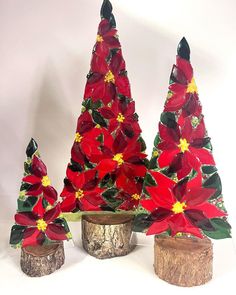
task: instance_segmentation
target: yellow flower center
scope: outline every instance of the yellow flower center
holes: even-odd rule
[[[114,162],[115,161],[117,161],[119,166],[123,164],[124,162],[123,158],[123,154],[121,153],[119,153],[117,154],[113,157]]]
[[[187,93],[195,93],[196,92],[197,93],[198,92],[196,84],[194,78],[192,78],[191,82],[188,84],[187,89]]]
[[[104,41],[102,36],[98,34],[96,38],[96,41],[99,42],[103,42]]]
[[[158,151],[154,151],[153,153],[153,157],[157,157],[159,154],[159,152]]]
[[[44,232],[45,231],[47,227],[47,223],[42,219],[40,219],[36,221],[37,226],[38,230]]]
[[[176,214],[181,213],[183,213],[186,207],[186,206],[185,202],[180,203],[178,200],[172,207],[172,211]]]
[[[186,207],[187,207],[185,203],[186,202],[180,203],[179,201],[177,202],[172,206],[172,210],[175,214],[182,213],[183,213]]]
[[[125,119],[125,117],[121,114],[123,113],[119,113],[116,119],[119,123],[122,123]]]
[[[79,142],[80,143],[83,137],[84,136],[79,135],[81,134],[77,132],[75,135],[75,142]]]
[[[110,82],[114,84],[115,82],[115,78],[112,72],[109,70],[105,76],[104,81],[105,82],[110,83]]]
[[[41,181],[43,186],[46,187],[50,185],[51,183],[51,182],[48,176],[46,175],[47,176],[43,176],[42,181]]]
[[[140,195],[138,194],[134,194],[130,197],[135,200],[139,200],[140,199]]]
[[[183,140],[181,137],[180,142],[178,146],[180,148],[181,152],[183,152],[184,154],[184,152],[189,150],[189,148],[188,148],[190,144],[189,144],[185,138]]]
[[[178,182],[178,178],[179,177],[175,176],[171,179],[176,183]]]
[[[102,127],[101,126],[100,124],[96,124],[95,127],[96,128],[98,129]]]
[[[83,190],[79,189],[75,194],[75,196],[77,199],[81,199],[84,195],[84,194]]]

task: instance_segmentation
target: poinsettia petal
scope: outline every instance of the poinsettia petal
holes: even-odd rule
[[[121,74],[118,76],[116,76],[116,81],[115,83],[117,88],[117,92],[120,94],[130,98],[131,96],[130,84],[128,79],[126,75],[125,74]]]
[[[187,187],[188,179],[189,178],[185,178],[183,179],[177,183],[176,184],[173,189],[173,192],[175,196],[178,201],[181,201],[182,199],[185,195]]]
[[[107,33],[111,30],[111,26],[110,22],[106,19],[105,19],[101,20],[101,21],[98,28],[98,34],[103,36],[103,35]]]
[[[15,222],[20,225],[27,226],[35,226],[36,224],[36,220],[38,219],[37,215],[31,212],[21,212],[23,213],[19,213],[15,214]]]
[[[188,82],[192,82],[191,81],[193,77],[193,69],[189,61],[178,56],[177,55],[176,61],[176,65],[184,74]]]
[[[215,189],[198,187],[194,187],[190,189],[189,189],[186,195],[186,198],[187,206],[193,207],[197,205],[201,204],[209,199],[214,194],[216,190]]]
[[[151,198],[156,205],[156,207],[162,207],[170,210],[176,201],[172,193],[172,191],[163,185],[164,186],[161,185],[154,187],[146,187],[147,192],[148,192],[151,197]]]
[[[159,234],[166,231],[167,229],[168,231],[169,226],[167,221],[164,220],[160,222],[154,222],[149,228],[146,234],[147,235],[152,235]]]
[[[31,171],[32,169],[32,174],[33,174],[38,177],[41,178],[42,178],[42,177],[47,175],[47,169],[44,163],[43,162],[38,156],[34,155],[32,162]]]
[[[31,246],[42,245],[44,243],[45,239],[45,234],[42,232],[37,230],[37,228],[36,227],[34,231],[30,228],[28,228],[24,233],[25,236],[22,245],[24,247]]]
[[[98,164],[96,168],[98,172],[100,178],[103,178],[106,174],[111,172],[115,170],[116,169],[118,164],[117,165],[117,161],[113,161],[112,159],[103,159],[105,160],[101,160],[99,164]]]
[[[54,221],[60,214],[61,213],[60,204],[57,204],[55,207],[49,210],[44,214],[44,218],[43,218],[45,222],[49,224],[50,223]]]
[[[185,92],[185,85],[184,88],[181,84],[181,90],[180,92],[173,93],[167,101],[166,100],[164,111],[166,112],[170,112],[177,111],[184,105],[186,101]],[[175,83],[170,86],[170,89],[173,91],[177,88],[176,85],[180,85]]]
[[[168,217],[174,213],[170,210],[162,207],[160,207],[155,210],[151,212],[150,217],[149,215],[148,220],[155,221],[159,222],[164,220]]]
[[[34,206],[32,210],[32,212],[38,216],[38,217],[42,218],[44,214],[45,210],[45,208],[43,206],[43,201],[42,197],[40,197],[37,202]]]
[[[43,194],[45,199],[52,205],[54,204],[57,199],[57,193],[55,189],[51,186],[46,186],[48,187],[43,187]]]
[[[113,145],[113,150],[115,154],[120,153],[122,153],[127,146],[127,142],[124,136],[120,131],[116,137],[115,137]]]
[[[45,232],[47,236],[50,240],[54,240],[58,241],[63,240],[67,240],[66,232],[62,225],[56,224],[49,224],[47,227]]]
[[[76,201],[75,194],[71,195],[65,198],[64,199],[61,203],[61,208],[62,212],[72,212],[76,207],[76,203],[77,205]]]
[[[169,166],[172,162],[174,158],[178,153],[178,149],[174,149],[176,150],[166,151],[161,152],[160,157],[159,155],[158,161],[160,168],[163,168]]]
[[[153,211],[157,208],[157,206],[152,199],[147,199],[145,200],[141,200],[140,202],[142,206],[142,207],[148,211],[152,212]]]
[[[31,184],[39,184],[37,183],[41,184],[41,178],[38,177],[34,175],[27,175],[29,176],[25,176],[23,179],[23,181]]]
[[[170,128],[166,126],[161,123],[159,123],[159,134],[162,140],[165,141],[173,143],[179,143],[180,136],[180,132],[178,128],[178,126],[175,128]]]
[[[170,189],[174,187],[176,183],[170,178],[159,172],[151,171],[149,172],[155,180],[158,185],[161,186],[165,187],[170,188]]]
[[[205,216],[210,219],[210,218],[221,217],[227,216],[227,213],[219,209],[214,205],[207,202],[204,203],[196,206],[194,207],[203,212],[204,212]]]
[[[98,73],[103,74],[105,75],[108,71],[109,70],[108,67],[107,63],[105,59],[99,56],[95,53],[94,53],[92,57],[91,64],[91,71],[94,73]]]
[[[215,165],[215,163],[212,153],[208,150],[203,148],[199,149],[191,147],[190,149],[193,155],[198,158],[201,164],[214,165]]]
[[[177,83],[184,85],[187,85],[188,83],[188,82],[187,78],[185,74],[180,68],[175,65],[173,65],[170,79],[174,82]]]

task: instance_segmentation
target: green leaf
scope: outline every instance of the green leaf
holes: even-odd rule
[[[26,174],[30,174],[31,172],[31,164],[26,162],[24,162],[24,170]]]
[[[16,245],[16,244],[20,243],[23,238],[23,234],[26,228],[26,226],[14,225],[11,230],[10,240],[10,244],[12,245]]]
[[[91,102],[92,106],[92,109],[97,109],[101,107],[101,101],[97,100],[99,101]]]
[[[109,0],[104,0],[102,5],[100,13],[102,19],[103,18],[104,18],[109,20],[111,16],[112,12],[112,6]]]
[[[153,159],[152,157],[149,163],[149,169],[156,169],[157,167],[157,157],[153,157]]]
[[[146,145],[144,140],[141,136],[138,141],[140,142],[141,146],[141,150],[142,152],[146,150]]]
[[[202,172],[205,174],[211,174],[217,171],[217,168],[214,166],[202,166]]]
[[[230,230],[231,228],[230,224],[225,220],[221,218],[212,218],[214,219],[210,219],[210,221],[215,228],[217,230],[213,231],[204,231],[203,230],[204,234],[213,239],[220,239],[231,238]]]
[[[110,197],[114,197],[117,193],[119,190],[116,188],[111,188],[109,189],[104,192],[103,193],[102,195],[106,198]]]
[[[135,232],[145,232],[150,226],[152,222],[146,219],[149,215],[147,214],[141,213],[143,214],[140,214],[136,216],[135,217],[132,224],[132,230]]]
[[[32,137],[27,147],[26,152],[27,157],[31,158],[36,151],[37,151],[38,147],[37,143],[36,142]]]
[[[92,113],[92,115],[94,122],[98,124],[103,127],[107,127],[106,121],[105,120],[98,111],[93,110]]]
[[[157,147],[161,140],[159,134],[160,133],[158,133],[155,138],[154,142],[154,146]]]
[[[147,186],[156,186],[156,182],[155,181],[151,175],[152,174],[147,173],[145,177],[144,184]]]
[[[170,128],[176,128],[177,124],[176,121],[175,114],[170,112],[164,112],[161,114],[161,118],[160,119],[163,124]]]
[[[22,200],[18,199],[17,201],[18,205],[18,212],[31,212],[34,206],[37,202],[38,198],[34,196],[27,197],[26,200]]]
[[[208,188],[212,188],[216,189],[216,193],[209,199],[212,199],[217,198],[222,192],[222,187],[220,178],[217,172],[213,174],[203,183],[203,187]]]
[[[20,191],[24,191],[22,190],[28,191],[31,186],[31,184],[23,182],[22,183],[20,189]]]
[[[91,100],[92,99],[86,99],[82,102],[82,106],[87,110],[91,109],[91,103],[92,105]]]

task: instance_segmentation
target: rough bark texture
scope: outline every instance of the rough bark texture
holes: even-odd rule
[[[60,268],[64,263],[65,258],[64,253],[64,248],[63,243],[58,243],[51,245],[33,246],[29,246],[21,249],[21,260],[20,262],[22,271],[29,276],[34,277],[38,277],[51,274],[56,270]]]
[[[97,258],[102,259],[109,258],[126,255],[134,249],[135,245],[131,245],[130,241],[132,232],[132,224],[133,216],[117,214],[118,215],[107,214],[109,215],[87,215],[82,217],[82,240],[84,249],[91,255]]]
[[[188,287],[200,285],[204,284],[212,279],[213,257],[213,249],[212,242],[207,238],[202,239],[196,238],[190,238],[185,236],[181,237],[160,237],[155,236],[154,255],[154,268],[157,275],[162,279],[172,284],[180,286]]]

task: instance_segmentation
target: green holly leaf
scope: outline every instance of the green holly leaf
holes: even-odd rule
[[[156,182],[155,181],[151,175],[150,173],[147,173],[145,177],[144,182],[145,186],[156,186]]]
[[[32,137],[27,147],[26,152],[27,157],[31,158],[36,151],[37,151],[38,147],[37,143],[36,142]]]
[[[217,168],[214,166],[202,166],[202,172],[205,174],[211,174],[217,171]]]
[[[204,231],[203,230],[204,234],[213,239],[220,239],[231,238],[231,232],[230,234],[231,228],[231,227],[229,223],[225,220],[221,218],[212,218],[214,219],[210,219],[210,221],[214,227],[215,229],[215,231]]]
[[[157,157],[153,157],[153,159],[152,157],[149,163],[149,169],[156,169],[157,167]]]
[[[176,128],[177,124],[176,121],[175,114],[170,112],[164,112],[161,114],[161,118],[160,119],[162,123],[166,126],[170,128]]]
[[[70,232],[69,226],[68,225],[65,219],[63,218],[58,218],[56,219],[55,219],[54,223],[62,226],[64,229],[66,233]]]
[[[21,242],[23,238],[23,234],[26,228],[26,226],[14,225],[11,230],[10,240],[10,244],[12,245],[16,245],[20,243]]]
[[[157,147],[161,140],[159,134],[160,133],[158,133],[155,138],[154,142],[154,146]]]
[[[17,199],[19,200],[17,200],[18,206],[18,212],[31,212],[33,208],[37,202],[38,201],[38,197],[32,196],[28,197],[27,196],[26,200]]]
[[[140,214],[136,216],[135,217],[132,224],[132,230],[135,232],[145,232],[150,226],[152,222],[148,220],[147,221],[147,217],[150,215],[148,214],[143,213],[141,214]]]
[[[218,197],[222,192],[222,187],[220,178],[217,172],[213,174],[203,183],[203,187],[208,188],[212,188],[216,189],[216,193],[209,199],[214,199]]]
[[[105,120],[102,116],[98,111],[93,110],[92,113],[92,115],[94,122],[98,124],[103,127],[107,127],[106,121]]]

